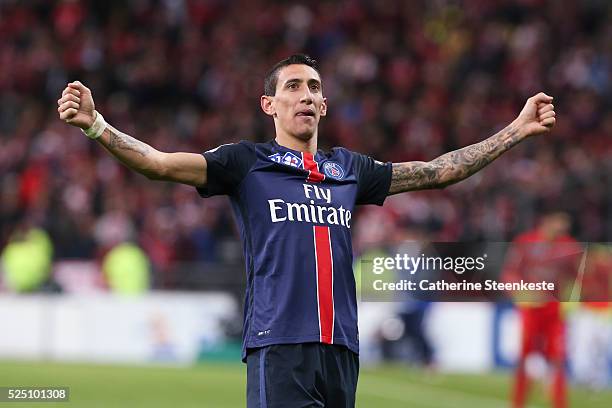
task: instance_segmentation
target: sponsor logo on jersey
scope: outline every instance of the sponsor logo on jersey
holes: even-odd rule
[[[343,169],[338,163],[334,162],[328,162],[324,163],[323,168],[324,173],[327,177],[335,179],[340,180],[344,177],[345,174]]]

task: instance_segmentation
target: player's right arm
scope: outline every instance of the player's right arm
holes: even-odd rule
[[[131,169],[153,180],[173,181],[198,187],[204,187],[207,182],[207,163],[203,155],[194,153],[170,153],[162,152],[139,140],[118,130],[108,124],[101,136],[96,140],[121,162]],[[91,128],[96,118],[95,106],[90,90],[79,82],[75,81],[67,85],[58,101],[58,111],[60,119],[71,125],[84,129]]]

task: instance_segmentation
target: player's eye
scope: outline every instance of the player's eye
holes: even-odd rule
[[[287,88],[292,89],[296,89],[298,88],[298,84],[294,82],[287,84]]]
[[[317,93],[320,89],[320,85],[318,84],[313,84],[312,83],[311,88],[313,91],[317,91]]]

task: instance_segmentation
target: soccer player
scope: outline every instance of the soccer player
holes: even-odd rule
[[[572,278],[578,268],[583,250],[581,246],[569,235],[570,220],[568,215],[562,212],[551,212],[542,216],[537,228],[519,235],[514,240],[503,273],[506,281],[537,281],[544,280],[555,282],[558,289],[553,295],[556,299],[537,298],[535,293],[527,295],[528,302],[517,302],[521,320],[522,330],[519,354],[515,375],[512,403],[513,408],[521,408],[525,406],[529,388],[529,380],[526,368],[527,358],[534,353],[542,353],[552,370],[552,378],[550,392],[552,407],[563,408],[567,406],[565,370],[566,350],[565,321],[563,317],[559,297],[567,294],[563,293],[564,281]]]
[[[276,137],[266,143],[243,142],[219,146],[202,154],[161,152],[107,124],[100,113],[95,111],[91,91],[78,81],[67,84],[58,103],[59,118],[82,129],[128,167],[152,179],[172,181],[195,186],[201,196],[229,195],[239,227],[246,261],[247,286],[245,299],[242,358],[247,364],[247,407],[354,407],[359,366],[358,355],[357,305],[352,265],[351,227],[354,208],[360,204],[383,204],[386,196],[412,190],[440,188],[463,180],[527,137],[548,132],[556,121],[551,96],[540,93],[529,99],[517,119],[498,133],[479,143],[448,153],[429,162],[382,163],[341,147],[325,152],[318,150],[318,123],[328,110],[322,82],[314,60],[300,53],[279,61],[266,76],[261,109],[274,120]]]

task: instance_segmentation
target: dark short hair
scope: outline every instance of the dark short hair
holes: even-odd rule
[[[319,73],[316,60],[305,54],[294,54],[287,58],[280,61],[274,65],[265,78],[264,85],[264,94],[268,96],[273,96],[275,95],[279,72],[283,68],[289,65],[298,64],[306,65],[313,68]]]

